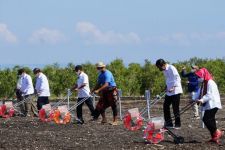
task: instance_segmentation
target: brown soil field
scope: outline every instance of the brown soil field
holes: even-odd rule
[[[124,127],[122,121],[121,121],[119,126],[113,126],[109,124],[100,124],[101,117],[96,121],[88,121],[91,119],[90,114],[86,106],[84,104],[83,110],[85,122],[83,125],[79,125],[72,123],[64,125],[58,125],[53,122],[49,123],[42,123],[38,118],[14,117],[8,119],[0,118],[0,149],[35,149],[39,150],[52,149],[63,149],[67,150],[82,149],[98,149],[102,150],[113,149],[121,149],[123,150],[128,149],[135,150],[154,149],[152,150],[161,149],[169,149],[188,150],[193,149],[198,150],[225,149],[225,137],[222,136],[221,145],[207,143],[210,137],[208,130],[205,128],[201,128],[200,124],[200,120],[195,120],[191,119],[192,115],[192,111],[191,109],[187,111],[181,116],[182,126],[180,130],[171,130],[177,135],[184,137],[184,144],[174,144],[172,137],[165,132],[165,139],[157,144],[152,144],[147,141],[143,140],[143,129],[136,131],[129,131]],[[126,101],[122,102],[122,109],[123,115],[128,109],[138,107],[140,110],[147,106],[144,100],[133,100],[131,101]],[[225,110],[223,109],[218,111],[216,118],[217,118],[217,126],[221,129],[225,129]],[[151,116],[163,116],[162,111],[162,101],[151,108]],[[112,121],[112,115],[111,108],[107,108],[107,115],[108,121]],[[187,100],[182,99],[180,109],[187,104]],[[225,102],[223,98],[223,105]]]

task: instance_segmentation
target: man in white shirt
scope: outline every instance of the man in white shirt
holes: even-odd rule
[[[181,127],[180,114],[179,108],[180,100],[180,94],[183,93],[182,87],[181,84],[181,79],[179,74],[176,68],[172,65],[166,63],[163,59],[160,59],[156,61],[156,66],[160,69],[158,70],[163,71],[166,81],[166,93],[165,100],[163,106],[165,122],[165,126],[169,128],[171,128],[173,127],[173,123],[171,119],[170,108],[171,103],[172,105],[173,111],[175,118],[175,128],[177,128],[177,129]]]
[[[21,78],[21,85],[20,90],[19,88],[21,94],[23,97],[23,99],[29,100],[25,102],[25,110],[24,115],[29,117],[32,116],[37,116],[37,109],[36,105],[34,101],[34,89],[31,76],[26,73],[25,70],[26,69],[19,69],[18,72],[18,74]]]
[[[23,100],[22,93],[21,94],[20,90],[22,83],[22,79],[21,75],[17,75],[17,84],[15,90],[16,94],[17,102],[19,102]],[[20,110],[19,115],[24,116],[25,112],[25,106],[26,105],[23,104],[19,105]]]
[[[70,89],[73,90],[78,91],[78,99],[77,103],[78,103],[83,100],[86,99],[85,102],[89,109],[91,113],[91,116],[94,116],[94,109],[92,99],[90,95],[89,80],[87,74],[83,72],[82,66],[81,65],[77,65],[74,70],[76,73],[78,77],[76,84]],[[82,107],[84,103],[84,102],[77,106],[76,112],[77,111],[78,124],[83,124],[84,122],[82,112]]]
[[[49,104],[49,99],[48,99],[50,95],[49,83],[47,78],[45,74],[43,74],[39,68],[35,68],[34,70],[33,68],[33,73],[34,73],[36,77],[35,92],[38,96],[37,105],[38,110],[40,110],[41,109],[43,105],[48,104]]]

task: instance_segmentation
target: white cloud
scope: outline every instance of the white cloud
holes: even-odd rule
[[[76,30],[86,41],[89,44],[97,43],[98,44],[124,44],[135,43],[139,43],[141,42],[141,38],[135,33],[131,32],[126,34],[118,33],[117,33],[113,31],[106,31],[104,32],[99,29],[93,24],[89,22],[78,22],[76,25]]]
[[[9,30],[6,24],[2,23],[0,23],[0,39],[2,39],[7,42],[10,43],[17,43],[18,41],[17,37]]]
[[[51,29],[49,29],[44,27],[42,28],[37,30],[33,32],[31,38],[28,40],[32,43],[43,43],[54,44],[65,41],[66,39],[64,35],[64,34],[57,30]]]
[[[151,43],[159,44],[170,45],[187,46],[189,46],[193,44],[194,43],[203,43],[215,41],[224,41],[225,39],[225,32],[207,33],[201,32],[185,33],[179,32],[177,33],[173,33],[164,35],[152,36],[146,39],[146,42]]]

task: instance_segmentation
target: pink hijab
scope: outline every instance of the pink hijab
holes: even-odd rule
[[[197,76],[204,79],[204,81],[201,86],[201,93],[199,99],[203,97],[201,96],[204,96],[207,92],[207,85],[209,80],[214,78],[212,76],[211,74],[210,74],[206,68],[202,68],[195,72],[195,73]]]
[[[213,79],[212,75],[210,74],[206,68],[202,68],[195,72],[195,73],[198,77],[202,78],[206,81],[210,81],[208,80]]]

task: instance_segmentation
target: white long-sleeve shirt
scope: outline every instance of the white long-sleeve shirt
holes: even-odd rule
[[[22,82],[22,77],[19,77],[17,81],[16,89],[20,90],[19,89],[21,88]]]
[[[179,74],[177,70],[173,65],[167,64],[166,63],[166,68],[163,72],[166,79],[167,93],[165,93],[169,96],[170,96],[183,93],[182,87],[181,84],[181,79]],[[172,89],[174,86],[174,90],[172,92],[168,92],[168,90]]]
[[[22,92],[22,96],[23,95],[26,96],[24,95],[29,95],[34,93],[34,89],[31,76],[25,73],[23,75],[22,73],[21,82],[21,86],[20,91]]]
[[[38,96],[42,96],[46,97],[50,96],[50,92],[48,79],[47,79],[46,75],[45,75],[42,73],[40,73],[36,79],[35,90],[37,91],[38,95]]]
[[[222,108],[221,103],[220,96],[218,88],[216,84],[213,80],[209,80],[207,84],[207,92],[204,96],[203,94],[202,100],[203,98],[203,105],[202,109],[203,111],[208,110],[215,108],[221,109]],[[199,93],[200,95],[200,92]]]

